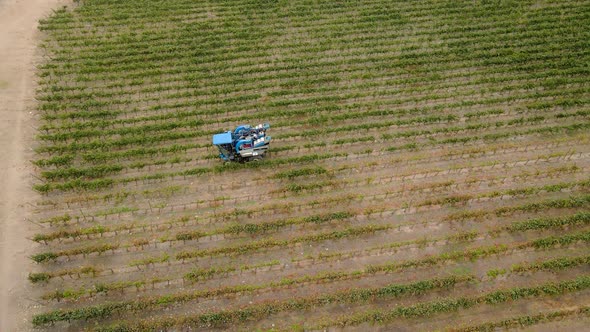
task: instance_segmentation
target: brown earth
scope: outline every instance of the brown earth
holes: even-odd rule
[[[0,0],[0,152],[2,156],[0,160],[0,331],[20,331],[28,329],[26,322],[30,317],[28,310],[36,304],[29,295],[26,274],[30,271],[31,260],[27,258],[34,244],[26,238],[32,233],[34,225],[26,221],[30,209],[28,204],[35,195],[31,189],[32,167],[31,160],[33,138],[35,134],[34,95],[36,87],[34,70],[38,57],[37,47],[39,35],[37,28],[38,20],[46,16],[64,0]]]

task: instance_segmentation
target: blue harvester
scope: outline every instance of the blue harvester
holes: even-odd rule
[[[225,161],[234,161],[241,162],[261,160],[269,148],[271,137],[266,135],[266,131],[271,127],[267,122],[253,127],[249,125],[240,125],[235,130],[213,135],[213,144],[218,147],[220,153],[219,157]]]

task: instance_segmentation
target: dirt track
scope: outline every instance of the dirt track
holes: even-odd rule
[[[30,307],[36,303],[29,300],[26,277],[31,268],[31,263],[27,257],[33,245],[27,238],[33,226],[25,221],[28,211],[28,204],[35,196],[31,189],[32,167],[29,161],[32,157],[32,140],[35,134],[34,101],[35,86],[34,63],[38,61],[36,47],[39,36],[37,29],[37,21],[51,12],[51,8],[56,8],[64,0],[2,0],[0,4],[0,181],[0,331],[20,331],[30,329],[28,322]]]

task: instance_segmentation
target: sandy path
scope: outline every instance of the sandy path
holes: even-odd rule
[[[31,188],[32,167],[29,161],[32,157],[31,148],[34,135],[34,101],[35,85],[34,64],[38,59],[36,50],[39,34],[37,27],[38,20],[46,16],[64,0],[0,0],[0,331],[19,331],[31,329],[29,322],[31,307],[35,304],[29,295],[27,275],[32,269],[31,261],[27,257],[34,246],[27,238],[33,230],[32,225],[24,220],[29,212],[28,202],[36,198]]]

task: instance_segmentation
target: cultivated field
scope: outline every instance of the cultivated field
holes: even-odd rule
[[[47,62],[39,68],[39,126],[36,164],[39,180],[35,187],[43,196],[36,202],[37,252],[30,258],[38,264],[28,277],[42,306],[32,318],[32,325],[45,330],[132,331],[166,329],[298,330],[355,329],[484,331],[528,326],[549,330],[583,330],[590,322],[590,2],[581,0],[556,1],[390,0],[347,1],[179,0],[83,0],[41,21]],[[223,165],[211,143],[211,135],[243,123],[254,124],[270,122],[271,156],[260,163]]]

